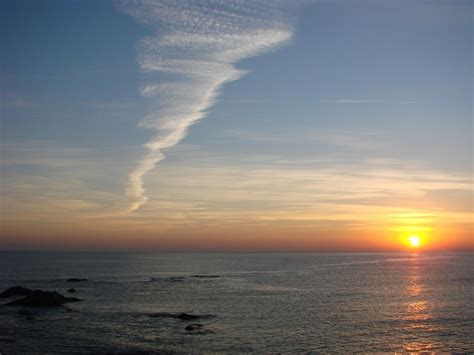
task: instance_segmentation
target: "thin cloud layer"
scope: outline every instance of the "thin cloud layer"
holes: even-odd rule
[[[146,82],[141,89],[141,94],[151,99],[151,109],[138,126],[153,130],[154,134],[145,145],[147,152],[129,175],[127,195],[133,200],[126,213],[136,210],[147,201],[143,180],[145,175],[155,168],[156,164],[165,158],[162,151],[177,144],[184,138],[190,126],[206,116],[207,112],[217,99],[224,84],[238,79],[247,72],[237,68],[234,64],[243,59],[258,55],[288,42],[292,38],[291,17],[287,4],[280,1],[253,1],[231,0],[194,1],[138,0],[121,4],[121,10],[153,30],[154,35],[141,39],[138,45],[138,59],[140,67],[146,78]]]
[[[342,104],[349,104],[368,103],[376,103],[380,102],[379,100],[369,99],[323,99],[325,100],[320,100],[321,103],[325,103]]]

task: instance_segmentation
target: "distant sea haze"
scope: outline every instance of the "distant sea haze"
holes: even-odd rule
[[[6,304],[25,297],[8,295],[0,300],[0,352],[5,354],[28,353],[153,352],[329,352],[418,352],[423,351],[474,352],[474,310],[472,303],[474,292],[474,253],[403,253],[229,254],[92,253],[34,252],[1,252],[0,257],[0,292],[17,285],[29,290],[54,291],[62,295],[81,300],[52,307],[31,307]]]

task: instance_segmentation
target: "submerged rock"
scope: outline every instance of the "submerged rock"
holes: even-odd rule
[[[69,293],[74,293],[77,291],[73,288],[71,288],[66,291]]]
[[[8,289],[0,294],[0,298],[8,298],[14,296],[24,296],[29,295],[29,294],[34,291],[28,289],[21,286],[15,286]]]
[[[27,316],[32,316],[32,314],[29,310],[23,309],[21,311],[20,309],[17,313],[17,314]]]
[[[150,279],[150,281],[155,282],[184,282],[185,280],[185,278],[180,276],[174,276],[172,277],[161,277],[157,278],[153,277]]]
[[[35,320],[32,313],[29,310],[23,309],[19,311],[18,310],[17,314],[26,317],[23,319],[30,320]]]
[[[67,277],[66,282],[84,282],[89,280],[86,278],[68,278]]]
[[[202,318],[202,316],[189,314],[185,313],[180,313],[177,317],[178,319],[185,320],[192,320]]]
[[[190,324],[187,326],[185,328],[186,331],[192,331],[201,330],[204,326],[203,324],[195,323],[194,324]]]
[[[0,343],[14,343],[16,341],[15,338],[1,335],[0,338]]]
[[[31,292],[23,298],[10,302],[5,305],[10,306],[15,306],[38,307],[54,307],[59,306],[65,303],[72,302],[77,302],[82,300],[72,297],[66,297],[54,291],[48,291],[36,290]]]
[[[159,313],[155,313],[149,314],[150,317],[155,318],[173,318],[182,320],[186,321],[190,320],[203,319],[214,317],[216,316],[212,315],[197,315],[185,313],[175,313],[161,312],[157,312]]]
[[[219,275],[193,275],[189,277],[196,278],[218,278],[221,276]]]

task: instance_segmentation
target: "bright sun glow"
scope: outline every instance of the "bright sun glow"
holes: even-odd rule
[[[415,247],[415,248],[420,246],[421,242],[420,237],[416,235],[413,235],[409,237],[408,240],[411,247]]]

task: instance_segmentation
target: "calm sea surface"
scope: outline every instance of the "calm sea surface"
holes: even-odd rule
[[[118,253],[22,253],[2,252],[0,256],[0,291],[17,284],[32,289],[55,290],[67,296],[69,288],[73,287],[78,291],[72,295],[84,300],[55,309],[31,309],[32,317],[17,313],[21,308],[0,306],[0,353],[47,352],[106,352],[160,351],[183,352],[220,351],[240,352],[375,351],[445,351],[474,352],[474,253],[419,254],[190,254]],[[215,316],[191,321],[168,317],[150,317],[159,312],[180,313]],[[204,324],[199,331],[186,331],[184,327],[194,323]],[[64,280],[71,277],[88,278],[87,282],[70,283]],[[197,275],[212,275],[220,277],[190,277]]]

